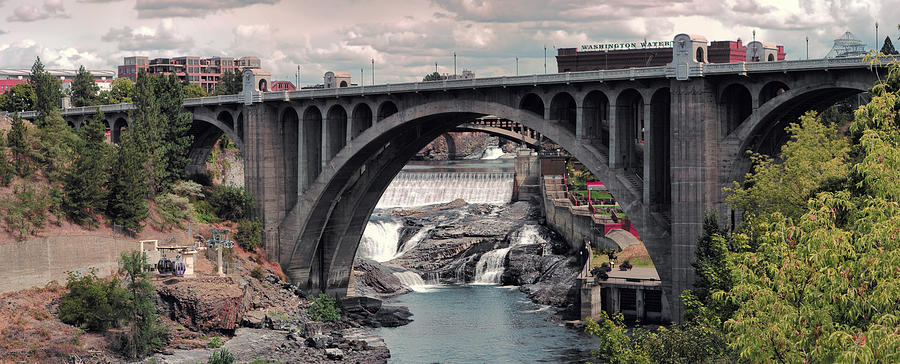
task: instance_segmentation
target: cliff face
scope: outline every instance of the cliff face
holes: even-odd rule
[[[206,332],[217,331],[232,331],[237,328],[249,306],[250,300],[250,291],[242,289],[235,284],[231,277],[203,277],[195,279],[172,282],[158,287],[157,292],[161,304],[158,305],[162,314],[194,331]]]

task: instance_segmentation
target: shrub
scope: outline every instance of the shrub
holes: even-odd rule
[[[128,358],[137,358],[142,357],[162,346],[168,339],[168,328],[157,323],[158,313],[154,302],[155,290],[149,278],[149,274],[143,270],[147,259],[146,254],[136,251],[123,252],[119,262],[121,269],[125,274],[125,281],[128,297],[126,309],[127,317],[131,329],[122,337],[120,349]]]
[[[247,218],[252,207],[253,203],[252,196],[241,187],[231,186],[215,186],[208,200],[210,204],[214,209],[216,216],[222,219],[236,221]]]
[[[310,316],[313,320],[322,322],[335,321],[340,319],[340,310],[334,298],[326,294],[323,293],[311,299],[313,303],[309,309]]]
[[[261,281],[264,277],[264,271],[261,266],[257,265],[251,271],[250,275],[254,278]]]
[[[208,344],[208,347],[214,349],[219,348],[223,345],[221,337],[217,336],[216,336],[212,338]]]
[[[207,361],[208,364],[232,364],[235,360],[234,356],[226,349],[222,349],[220,350],[214,351]]]
[[[203,196],[203,192],[202,187],[199,183],[192,181],[183,181],[183,180],[175,183],[171,190],[173,194],[191,199],[195,199],[199,198]]]
[[[258,247],[262,245],[262,230],[261,225],[258,219],[249,220],[244,219],[239,222],[237,233],[235,238],[242,248],[248,251],[253,251]]]
[[[163,230],[167,230],[176,227],[183,229],[185,220],[191,221],[192,216],[193,206],[189,201],[187,197],[183,197],[172,193],[167,193],[157,196],[155,199],[156,205],[155,209],[159,219],[157,222],[158,227]]]
[[[101,331],[118,326],[123,316],[127,298],[127,292],[120,288],[118,279],[104,280],[97,277],[93,269],[86,274],[82,275],[77,273],[69,272],[66,286],[69,291],[60,301],[58,316],[62,322],[90,331]]]
[[[190,176],[189,177],[190,180],[202,186],[211,186],[212,182],[211,178],[208,174],[204,173],[195,173]]]
[[[37,190],[30,186],[24,186],[18,185],[14,187],[14,195],[3,199],[0,203],[7,211],[5,219],[8,231],[13,233],[18,239],[22,240],[38,231],[44,226],[47,217],[46,213],[50,205],[50,199],[46,191],[41,190]]]
[[[199,200],[194,204],[195,212],[195,217],[199,222],[204,223],[217,223],[222,220],[216,217],[213,211],[214,210],[208,201],[204,200]]]
[[[622,264],[620,265],[619,269],[623,271],[624,271],[628,270],[632,268],[632,266],[629,260],[624,260]]]

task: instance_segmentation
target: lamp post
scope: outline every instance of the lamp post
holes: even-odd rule
[[[517,56],[515,57],[516,65],[516,76],[520,75],[519,74],[518,62],[519,60]]]
[[[808,44],[809,46],[809,39],[807,35],[806,38],[806,58],[808,61],[809,57],[809,49]]]
[[[374,61],[374,57],[371,61],[372,73],[372,85],[375,85],[375,72]]]
[[[547,48],[545,44],[544,46],[544,72],[546,75],[547,71]]]
[[[454,66],[454,79],[458,78],[457,77],[457,63],[456,54],[454,50],[453,54]]]
[[[877,52],[880,50],[878,46],[878,41],[879,43],[878,36],[878,31],[879,25],[877,21],[875,23],[875,31],[876,35],[875,40],[875,52]]]

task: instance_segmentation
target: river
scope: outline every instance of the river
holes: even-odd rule
[[[383,337],[392,354],[389,363],[569,363],[583,362],[590,359],[589,349],[597,347],[597,341],[575,330],[566,328],[550,320],[552,308],[533,303],[515,287],[490,285],[450,285],[446,286],[432,286],[425,290],[396,297],[388,303],[408,306],[415,320],[406,326],[377,329],[378,336]]]

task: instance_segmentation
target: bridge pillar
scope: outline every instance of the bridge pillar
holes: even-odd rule
[[[278,229],[286,210],[290,208],[284,205],[286,200],[284,178],[284,153],[296,153],[296,150],[285,150],[276,108],[257,103],[244,106],[243,115],[245,115],[245,150],[243,154],[245,169],[245,188],[253,196],[256,203],[254,214],[262,221],[264,245],[269,259],[276,260],[280,258],[280,251]]]
[[[591,136],[587,135],[586,137],[586,132],[584,122],[584,118],[583,105],[578,105],[580,106],[576,106],[576,127],[575,129],[576,139],[584,139]]]
[[[672,189],[671,260],[672,295],[676,303],[672,308],[672,318],[680,321],[684,305],[676,298],[683,290],[691,288],[695,278],[691,263],[694,259],[697,239],[702,232],[703,217],[706,210],[718,210],[722,205],[722,192],[720,188],[718,163],[719,147],[719,115],[715,98],[715,86],[705,79],[697,78],[687,81],[671,80],[671,141],[670,145]]]
[[[618,125],[617,110],[615,100],[611,100],[609,107],[609,160],[608,164],[611,169],[623,168],[623,159],[621,153],[620,142],[621,138],[619,130],[622,126]]]

